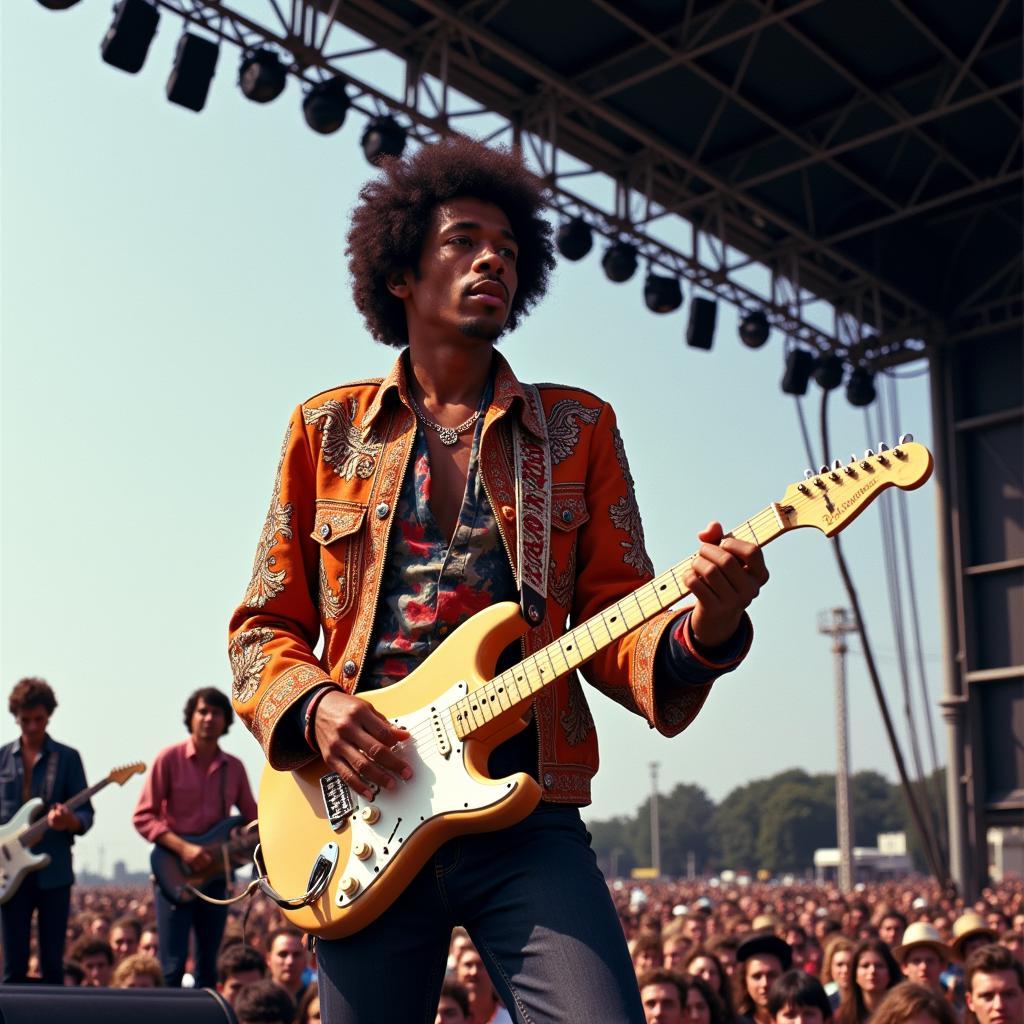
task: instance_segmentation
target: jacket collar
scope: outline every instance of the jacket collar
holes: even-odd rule
[[[544,439],[544,429],[526,400],[525,391],[505,358],[499,352],[493,351],[494,387],[492,407],[497,410],[497,415],[504,415],[517,406],[517,413],[523,424],[537,439]],[[375,423],[389,395],[393,394],[412,412],[408,391],[406,363],[408,352],[407,348],[400,355],[383,381],[362,420],[363,433],[368,433]]]

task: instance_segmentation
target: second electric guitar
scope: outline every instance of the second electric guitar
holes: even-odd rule
[[[479,612],[457,630],[404,681],[362,696],[386,717],[412,734],[400,751],[413,767],[413,778],[392,791],[381,791],[372,802],[359,799],[321,759],[295,772],[264,771],[259,798],[261,854],[268,884],[285,896],[308,894],[304,901],[295,900],[283,912],[301,930],[327,938],[343,937],[367,925],[388,907],[442,843],[459,834],[499,829],[525,818],[541,799],[538,783],[524,772],[495,780],[486,773],[492,749],[525,726],[522,715],[537,692],[690,592],[683,582],[687,559],[501,674],[491,677],[499,654],[527,630],[516,603],[502,602]],[[744,522],[732,534],[763,546],[792,529],[814,527],[831,537],[840,531],[888,486],[916,489],[930,477],[933,457],[907,435],[891,450],[884,447],[844,466],[837,462],[787,489],[785,496]]]

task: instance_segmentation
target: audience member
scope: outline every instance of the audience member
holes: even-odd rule
[[[852,982],[851,971],[853,949],[855,944],[852,939],[840,934],[831,936],[826,945],[823,965],[819,976],[829,997],[831,1008],[835,1011],[849,991]]]
[[[862,939],[853,950],[851,962],[851,985],[836,1014],[837,1024],[863,1024],[878,1006],[886,994],[901,978],[900,970],[889,948],[881,939]]]
[[[683,1024],[687,993],[687,985],[682,976],[662,968],[655,968],[645,972],[638,977],[638,983],[646,1024]]]
[[[950,948],[943,942],[940,933],[933,925],[919,921],[908,926],[904,934],[902,944],[892,950],[893,957],[900,966],[903,976],[909,981],[926,986],[941,994],[943,989],[939,978],[951,958]]]
[[[1020,1024],[1024,1019],[1024,966],[1003,946],[990,944],[975,950],[965,964],[965,999],[966,1007],[965,1024]]]
[[[303,976],[307,963],[307,953],[303,933],[292,926],[283,926],[272,931],[267,937],[268,947],[266,962],[272,980],[286,990],[294,1000],[299,1000],[305,987]]]
[[[295,1003],[287,991],[269,979],[265,979],[247,986],[239,992],[234,1005],[234,1012],[239,1024],[292,1024],[296,1009]]]
[[[164,982],[162,969],[158,960],[146,954],[136,953],[122,958],[114,969],[111,988],[151,988],[163,986]]]
[[[956,1014],[946,999],[939,993],[928,987],[911,982],[903,982],[888,992],[871,1017],[871,1024],[958,1024]]]
[[[469,995],[470,1015],[471,1024],[512,1024],[512,1019],[507,1010],[500,1002],[481,957],[476,948],[471,945],[463,948],[456,966],[456,980],[465,987]]]
[[[125,916],[118,919],[110,926],[109,941],[115,957],[115,961],[119,962],[125,958],[139,952],[139,945],[142,933],[142,924],[137,918]]]
[[[108,942],[101,938],[85,935],[71,948],[70,957],[79,964],[84,973],[83,985],[91,987],[109,987],[111,980],[114,962],[114,954]]]
[[[313,981],[306,986],[296,1012],[294,1024],[320,1024],[321,1019],[318,983]]]
[[[264,979],[267,969],[265,959],[258,949],[243,943],[234,943],[224,948],[218,957],[216,965],[217,978],[216,989],[232,1007],[240,991],[248,986]]]
[[[457,982],[450,979],[445,979],[442,988],[434,1024],[471,1024],[469,994],[465,987]]]
[[[824,988],[818,979],[799,969],[785,972],[773,984],[768,994],[767,1008],[773,1024],[824,1024],[832,1019],[832,1007]]]
[[[741,943],[737,951],[737,970],[733,977],[733,1004],[742,1024],[770,1024],[771,1016],[767,1007],[769,989],[777,978],[791,967],[792,957],[790,947],[780,938],[770,932],[761,931],[750,936]]]

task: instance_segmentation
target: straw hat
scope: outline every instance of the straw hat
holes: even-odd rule
[[[953,934],[953,940],[951,944],[953,959],[959,962],[963,962],[963,945],[971,938],[982,937],[991,942],[995,942],[998,936],[986,923],[980,914],[972,911],[965,913],[954,922],[952,930]]]
[[[951,948],[943,942],[939,933],[932,925],[924,922],[914,922],[908,926],[904,933],[902,944],[892,950],[893,957],[902,965],[907,954],[913,947],[922,946],[929,946],[947,963],[953,956]]]

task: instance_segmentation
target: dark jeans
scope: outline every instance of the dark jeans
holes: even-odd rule
[[[188,955],[190,934],[194,929],[196,942],[195,963],[195,988],[214,987],[216,983],[216,961],[227,917],[227,908],[209,904],[197,898],[178,906],[171,903],[156,886],[155,895],[160,959],[166,986],[180,987]],[[224,899],[227,891],[227,882],[223,878],[210,881],[201,891],[215,898]]]
[[[50,985],[63,985],[63,957],[70,903],[71,886],[67,885],[51,889],[40,889],[37,873],[26,875],[14,896],[0,908],[3,945],[3,983],[24,983],[27,979],[32,915],[37,910],[41,969],[44,983]]]
[[[317,943],[322,1017],[329,1024],[371,1024],[382,1021],[430,1024],[435,1017],[453,925],[464,924],[486,965],[495,987],[515,1020],[529,1024],[565,1024],[570,1021],[599,1021],[603,1024],[644,1024],[644,1015],[623,931],[589,844],[589,837],[576,808],[543,804],[521,823],[498,832],[470,835],[445,843],[384,915],[351,937]]]

